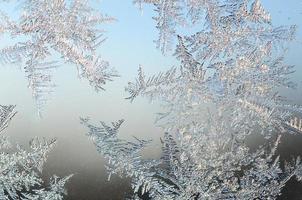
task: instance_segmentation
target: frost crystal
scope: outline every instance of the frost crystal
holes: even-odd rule
[[[29,86],[32,90],[39,109],[44,105],[47,98],[47,94],[51,93],[55,85],[52,81],[52,74],[57,65],[52,59],[59,54],[65,61],[75,64],[78,70],[79,76],[87,79],[92,86],[98,91],[103,89],[104,84],[113,77],[117,76],[116,72],[109,68],[109,64],[105,61],[97,54],[96,50],[104,40],[103,37],[103,31],[99,28],[101,24],[113,21],[115,19],[102,15],[90,6],[88,1],[76,0],[69,1],[61,0],[55,0],[51,1],[45,0],[23,0],[18,1],[21,7],[17,22],[10,18],[3,13],[1,19],[2,32],[9,35],[14,38],[20,40],[15,45],[4,48],[1,52],[1,57],[4,62],[9,63],[16,63],[25,62],[25,71],[29,82]]]
[[[139,152],[146,146],[146,141],[138,139],[136,143],[118,139],[117,132],[121,122],[110,127],[103,123],[99,126],[91,125],[87,119],[82,119],[82,123],[89,128],[89,134],[93,139],[98,150],[109,162],[109,172],[132,177],[132,185],[135,194],[133,198],[138,199],[145,195],[153,199],[276,199],[287,182],[293,177],[301,182],[302,164],[299,156],[290,163],[282,164],[276,152],[283,133],[289,132],[294,133],[301,132],[301,120],[293,114],[301,114],[302,108],[297,105],[291,105],[276,91],[281,87],[294,88],[295,84],[290,81],[288,75],[293,72],[293,67],[283,63],[284,45],[294,38],[295,27],[274,27],[271,23],[271,16],[264,8],[259,0],[187,0],[180,1],[158,0],[139,0],[134,3],[150,3],[154,5],[158,14],[155,18],[160,33],[159,42],[162,48],[166,49],[166,44],[172,42],[176,35],[178,42],[174,56],[180,61],[180,66],[147,78],[140,66],[137,81],[129,83],[126,89],[131,95],[127,98],[132,101],[140,95],[152,100],[159,99],[163,101],[166,112],[159,114],[157,123],[167,132],[162,139],[162,157],[158,160],[144,160]],[[246,143],[247,137],[260,133],[266,138],[264,145],[252,150]],[[182,36],[177,34],[178,25],[183,26],[183,21],[200,29],[195,34]]]
[[[55,144],[55,140],[46,141],[35,138],[30,142],[30,152],[17,145],[14,149],[6,137],[1,137],[0,140],[0,199],[7,200],[27,199],[34,200],[32,199],[58,200],[62,200],[65,192],[64,188],[65,184],[71,176],[69,176],[59,180],[56,176],[51,181],[49,188],[43,188],[43,181],[40,177],[42,172],[43,165],[45,162],[48,154]],[[8,123],[16,113],[14,110],[14,106],[1,106],[1,112],[0,110],[1,119],[0,126],[2,131],[7,127]]]

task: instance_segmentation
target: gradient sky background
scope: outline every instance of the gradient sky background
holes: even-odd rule
[[[38,118],[34,101],[31,96],[31,91],[27,87],[27,80],[21,67],[2,64],[0,68],[0,102],[4,105],[13,104],[17,105],[16,109],[18,113],[4,134],[14,141],[26,145],[31,138],[35,136],[51,138],[58,137],[58,144],[50,155],[44,171],[46,178],[53,173],[62,176],[72,173],[76,173],[68,187],[70,195],[69,199],[120,199],[128,188],[124,186],[128,182],[114,177],[112,182],[106,182],[107,176],[102,158],[97,153],[93,145],[85,135],[86,129],[80,125],[79,116],[90,116],[94,122],[100,121],[111,122],[122,118],[126,120],[121,130],[121,137],[127,138],[132,135],[155,140],[154,145],[146,153],[150,156],[156,156],[160,151],[157,145],[162,131],[154,126],[155,113],[161,110],[157,103],[151,104],[145,99],[139,98],[132,103],[124,99],[128,94],[123,90],[129,81],[133,81],[136,76],[139,63],[144,66],[146,74],[152,74],[178,64],[171,55],[163,56],[159,50],[155,48],[153,41],[157,39],[158,34],[152,16],[154,15],[153,8],[145,5],[143,14],[132,4],[132,0],[104,0],[99,3],[95,3],[95,7],[107,14],[116,18],[116,22],[104,26],[108,38],[99,51],[105,60],[109,61],[112,67],[116,69],[121,76],[105,86],[106,92],[96,93],[89,85],[87,81],[78,79],[75,66],[67,64],[59,68],[55,73],[55,81],[57,86],[50,102],[46,105],[42,120]],[[291,76],[300,86],[296,91],[291,91],[284,93],[297,103],[302,103],[302,66],[302,0],[263,0],[263,5],[271,12],[274,25],[289,25],[294,24],[298,25],[297,39],[289,45],[289,51],[286,57],[287,64],[296,65],[296,73]],[[14,15],[16,7],[3,4],[0,8]],[[8,38],[2,37],[0,41],[0,48],[10,44]]]

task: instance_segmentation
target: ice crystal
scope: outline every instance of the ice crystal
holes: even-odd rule
[[[65,191],[65,184],[71,176],[69,176],[59,180],[56,176],[51,181],[49,188],[43,188],[43,181],[41,177],[42,169],[48,154],[55,144],[57,140],[52,140],[48,141],[44,139],[42,140],[35,137],[30,143],[30,152],[18,145],[14,149],[11,144],[5,137],[1,136],[0,141],[0,199],[6,200],[29,199],[61,200]],[[8,123],[16,113],[14,110],[14,106],[1,106],[1,130],[7,127]]]
[[[46,94],[50,93],[55,85],[52,81],[52,73],[58,64],[54,64],[53,60],[55,56],[59,55],[67,62],[74,63],[77,67],[79,76],[87,79],[92,86],[98,91],[103,89],[104,84],[113,77],[117,76],[116,72],[110,68],[108,62],[103,60],[96,50],[104,40],[103,35],[103,31],[100,27],[102,24],[113,21],[113,18],[102,15],[85,0],[70,0],[72,1],[58,0],[51,1],[45,0],[31,0],[13,1],[8,2],[17,2],[20,6],[20,13],[16,21],[12,19],[3,13],[1,18],[2,32],[11,36],[19,41],[15,45],[4,48],[1,52],[1,57],[4,62],[9,63],[16,63],[25,62],[24,68],[29,82],[29,87],[33,90],[33,95],[38,105],[38,109],[42,107],[48,97]]]
[[[15,107],[15,106],[12,105],[8,106],[0,105],[0,132],[1,132],[6,128],[7,128],[9,123],[14,116],[15,116],[16,112],[14,111]]]

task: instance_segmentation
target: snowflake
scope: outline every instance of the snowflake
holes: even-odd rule
[[[20,41],[13,45],[5,48],[1,50],[1,58],[6,63],[20,63],[25,62],[25,72],[31,89],[39,110],[42,108],[48,98],[48,94],[52,92],[55,85],[52,80],[53,71],[59,66],[63,65],[52,60],[57,56],[60,56],[67,62],[75,64],[78,70],[79,76],[87,79],[92,86],[98,91],[104,89],[103,86],[106,82],[117,76],[116,72],[110,68],[108,62],[103,60],[100,55],[97,54],[96,50],[104,42],[103,31],[99,26],[105,23],[112,22],[113,18],[101,15],[99,12],[90,6],[88,1],[76,0],[69,1],[61,0],[47,1],[49,0],[23,0],[19,2],[21,7],[17,21],[15,21],[3,13],[1,18],[2,32]]]

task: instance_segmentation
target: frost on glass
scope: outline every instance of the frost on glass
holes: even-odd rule
[[[93,8],[89,1],[75,0],[68,1],[62,0],[55,0],[51,1],[45,0],[21,0],[19,1],[9,0],[9,5],[15,6],[19,9],[11,16],[1,11],[1,33],[10,36],[13,40],[18,42],[13,45],[3,48],[0,53],[1,60],[5,63],[22,63],[25,72],[29,82],[28,86],[32,90],[33,96],[37,103],[38,109],[42,108],[49,96],[48,94],[52,92],[55,85],[52,78],[53,73],[56,68],[64,63],[56,61],[62,60],[76,65],[79,77],[87,79],[92,87],[97,91],[102,90],[106,82],[117,76],[115,70],[111,69],[108,62],[101,58],[96,49],[104,42],[103,31],[101,25],[111,22],[115,19],[101,14],[98,10]]]
[[[7,138],[2,136],[2,131],[7,127],[9,122],[16,113],[14,110],[15,106],[4,106],[0,105],[0,125],[1,129],[0,146],[0,200],[17,200],[21,199],[40,200],[62,200],[65,193],[65,184],[71,176],[68,176],[60,179],[55,175],[50,181],[49,186],[45,187],[41,175],[43,166],[47,158],[47,155],[55,145],[56,140],[48,140],[35,138],[30,141],[30,151],[26,150],[17,144],[14,148]]]
[[[157,125],[161,126],[166,133],[162,139],[162,155],[160,159],[149,160],[142,157],[141,150],[150,142],[140,139],[129,141],[119,139],[117,134],[122,120],[110,126],[103,123],[96,125],[91,124],[88,119],[82,119],[82,123],[90,129],[88,134],[93,140],[98,150],[108,161],[109,174],[116,174],[132,178],[133,198],[138,199],[145,195],[153,199],[275,199],[281,195],[282,189],[290,179],[302,180],[302,164],[299,157],[285,163],[281,162],[276,150],[284,133],[302,133],[301,106],[292,104],[277,91],[281,88],[295,88],[295,84],[290,81],[289,75],[294,72],[293,67],[284,63],[284,51],[287,43],[294,39],[295,26],[284,26],[276,27],[272,25],[270,15],[264,8],[259,0],[194,0],[180,1],[158,0],[141,0],[134,3],[152,3],[159,17],[155,17],[160,34],[158,42],[163,47],[177,39],[174,56],[179,60],[179,65],[149,77],[144,74],[143,67],[140,67],[137,79],[126,87],[131,102],[140,96],[153,100],[162,100],[164,111],[158,115]],[[252,150],[247,144],[248,136],[263,135],[264,144]],[[190,35],[181,35],[176,32],[184,23],[199,28],[199,31]]]

